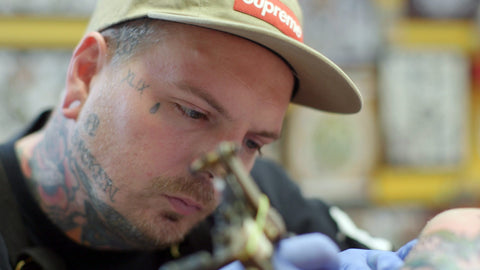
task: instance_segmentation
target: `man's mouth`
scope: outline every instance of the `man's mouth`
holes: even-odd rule
[[[196,202],[186,198],[183,198],[165,195],[165,196],[169,202],[175,212],[185,216],[193,214],[198,212],[202,210],[202,209],[201,205]]]

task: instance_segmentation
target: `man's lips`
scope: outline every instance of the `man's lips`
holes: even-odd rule
[[[178,213],[182,215],[190,215],[197,212],[201,211],[202,207],[197,203],[189,199],[171,196],[165,195],[165,196],[174,210]]]

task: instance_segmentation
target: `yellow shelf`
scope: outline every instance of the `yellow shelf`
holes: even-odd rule
[[[425,205],[436,206],[450,203],[461,190],[461,185],[458,181],[456,173],[439,173],[434,171],[428,172],[423,172],[411,169],[405,169],[388,167],[384,167],[377,170],[374,178],[370,184],[370,197],[372,201],[378,204],[407,203],[417,203]]]
[[[0,18],[0,47],[8,47],[24,49],[43,48],[51,49],[64,48],[73,49],[84,33],[88,20],[84,18],[47,17],[17,16],[4,16]]]
[[[460,166],[455,170],[446,171],[441,169],[436,169],[427,170],[408,168],[398,168],[384,165],[376,170],[369,185],[369,196],[373,203],[384,205],[394,204],[415,203],[433,207],[445,207],[457,204],[468,204],[468,205],[480,203],[480,157],[478,157],[478,151],[472,150],[471,155],[464,165]]]
[[[468,51],[477,50],[479,45],[478,34],[479,29],[477,27],[475,22],[471,20],[439,20],[417,19],[410,19],[399,22],[389,33],[389,43],[404,46],[431,46],[435,47],[442,46],[449,46],[459,48]]]

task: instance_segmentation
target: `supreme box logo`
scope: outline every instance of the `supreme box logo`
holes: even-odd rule
[[[234,6],[234,10],[256,17],[274,26],[285,34],[299,41],[303,42],[303,32],[300,24],[294,13],[284,4],[277,0],[235,0]]]

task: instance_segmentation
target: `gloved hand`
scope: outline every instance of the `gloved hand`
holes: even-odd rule
[[[417,244],[418,240],[419,239],[414,239],[407,243],[398,250],[397,249],[396,253],[403,261],[405,258],[409,253],[412,248]]]
[[[349,249],[342,251],[339,255],[341,263],[340,270],[394,270],[398,269],[403,265],[403,261],[410,251],[413,246],[417,243],[417,240],[412,240],[395,252],[389,251],[372,250],[362,249]]]
[[[287,270],[338,270],[340,263],[337,255],[339,251],[338,247],[331,239],[324,235],[319,233],[310,233],[281,240],[273,256],[273,261],[274,269]],[[220,269],[223,270],[244,270],[244,268],[240,262],[236,261]]]

